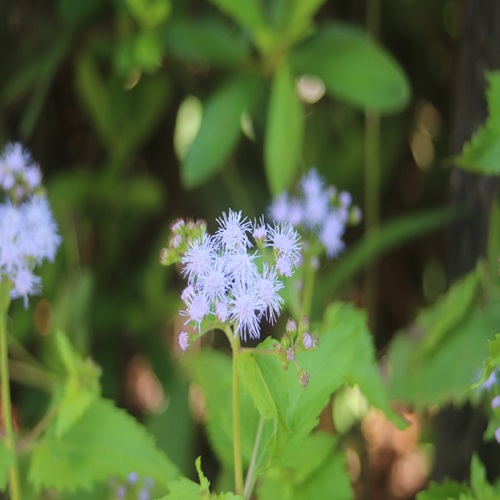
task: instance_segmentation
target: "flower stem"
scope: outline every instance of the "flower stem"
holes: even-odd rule
[[[12,453],[13,459],[12,465],[9,468],[9,480],[10,498],[13,500],[21,500],[21,496],[19,476],[15,444],[12,415],[8,362],[7,331],[7,315],[10,303],[10,283],[5,281],[0,284],[0,367],[2,418],[4,427],[6,448]]]
[[[255,482],[255,471],[257,460],[257,455],[259,447],[263,429],[264,423],[264,419],[261,415],[259,422],[254,444],[252,455],[244,486],[243,495],[244,500],[249,499]]]
[[[310,256],[307,260],[307,265],[305,269],[304,284],[302,296],[301,315],[301,319],[303,316],[309,317],[311,313],[312,302],[313,298],[315,272],[311,264],[311,260]],[[296,319],[300,320],[300,318]]]
[[[240,341],[238,335],[234,336],[230,327],[226,327],[225,332],[230,342],[232,350],[232,401],[233,423],[233,441],[234,463],[235,485],[235,491],[236,495],[241,495],[243,491],[243,472],[241,448],[240,404],[240,400],[239,379],[237,367],[237,360],[239,355]]]

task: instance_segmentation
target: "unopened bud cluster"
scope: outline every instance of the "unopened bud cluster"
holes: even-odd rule
[[[319,345],[319,337],[309,331],[309,321],[307,317],[303,317],[298,326],[296,322],[291,317],[287,322],[285,331],[280,342],[274,344],[274,348],[277,352],[283,365],[283,369],[287,370],[290,363],[294,363],[298,370],[298,375],[299,383],[304,387],[308,386],[309,376],[306,371],[300,368],[296,360],[296,354],[299,352],[315,350]]]
[[[162,248],[160,252],[160,263],[165,266],[180,262],[184,253],[188,250],[189,243],[195,239],[202,237],[206,232],[207,227],[205,221],[201,219],[195,221],[191,220],[178,219],[170,225],[171,232],[166,247]]]
[[[324,249],[327,257],[332,258],[337,257],[343,250],[345,245],[342,239],[346,226],[359,224],[362,216],[360,208],[352,204],[351,194],[345,191],[338,192],[334,186],[326,186],[325,182],[315,169],[311,169],[300,181],[295,195],[284,192],[274,199],[269,209],[269,214],[271,218],[279,222],[287,222],[300,229],[304,235],[308,233],[315,236],[315,238]]]

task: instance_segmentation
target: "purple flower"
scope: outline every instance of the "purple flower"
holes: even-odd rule
[[[345,227],[344,224],[336,212],[334,211],[326,218],[319,232],[319,238],[325,247],[327,256],[330,257],[336,257],[344,248],[344,244],[341,238],[344,232]]]
[[[282,194],[276,197],[269,208],[269,214],[272,220],[279,222],[287,222],[289,215],[289,205],[288,196],[286,193],[282,193]]]
[[[241,284],[233,289],[233,296],[229,302],[229,316],[232,323],[236,324],[235,335],[238,334],[245,340],[248,334],[251,338],[260,338],[260,332],[259,321],[261,314],[265,311],[265,306],[261,298],[255,292],[252,288],[245,284]]]
[[[496,440],[500,445],[500,427],[498,427],[495,431],[495,436]]]
[[[216,240],[225,250],[238,251],[252,246],[248,238],[247,233],[250,230],[251,224],[246,217],[242,218],[241,212],[235,212],[229,209],[229,216],[224,212],[222,218],[218,218],[219,228],[215,236]]]
[[[182,262],[184,266],[183,270],[183,274],[188,277],[188,282],[191,283],[197,278],[199,274],[209,270],[215,256],[215,245],[212,238],[208,235],[204,235],[203,237],[197,239],[192,242],[182,258]]]
[[[497,395],[492,399],[491,404],[492,409],[495,409],[500,407],[500,395]]]

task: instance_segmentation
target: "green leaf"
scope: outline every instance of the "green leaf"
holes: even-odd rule
[[[482,500],[494,500],[499,497],[494,491],[491,485],[487,481],[485,468],[475,453],[472,457],[470,471],[470,479],[471,487],[475,494],[477,498],[480,498]]]
[[[266,419],[273,418],[277,419],[277,410],[271,392],[261,371],[259,366],[255,361],[255,357],[248,353],[243,353],[238,356],[237,366],[240,379],[252,396],[255,405],[258,410],[260,415]]]
[[[488,350],[490,357],[491,364],[495,365],[496,366],[500,366],[500,333],[495,335],[495,340],[489,340],[488,343]]]
[[[487,72],[486,77],[489,87],[486,93],[486,97],[488,102],[489,115],[484,125],[480,127],[464,145],[461,155],[455,159],[455,164],[466,170],[479,173],[483,175],[498,175],[500,171],[500,114],[499,110],[500,104],[500,71]]]
[[[121,163],[143,143],[151,133],[153,127],[164,114],[170,94],[170,81],[163,75],[144,77],[132,90],[126,90],[123,86],[123,82],[118,79],[105,80],[100,73],[96,64],[90,54],[82,55],[77,64],[77,89],[79,97],[87,111],[112,161]]]
[[[223,464],[228,467],[232,467],[233,462],[232,383],[232,364],[230,356],[207,349],[198,353],[190,353],[182,357],[182,366],[188,373],[191,379],[202,391],[205,397],[207,408],[207,419],[206,424],[208,436],[215,452]],[[240,386],[240,408],[242,437],[242,454],[244,463],[249,463],[259,420],[259,415],[249,394]],[[261,441],[265,444],[269,438],[270,431],[266,430]]]
[[[291,369],[284,371],[277,356],[266,356],[255,354],[255,360],[267,381],[267,385],[273,392],[273,396],[279,416],[279,424],[276,435],[270,442],[268,449],[272,459],[272,466],[295,467],[305,441],[312,430],[317,426],[320,414],[327,404],[332,393],[344,383],[357,384],[370,403],[383,411],[399,425],[403,420],[391,411],[376,363],[374,350],[364,314],[347,304],[337,303],[327,309],[319,332],[320,340],[320,347],[312,352],[304,352],[296,354],[296,361],[310,376],[309,385],[305,389],[298,383],[296,370]],[[273,340],[269,339],[260,344],[263,348],[272,349]]]
[[[296,40],[311,27],[312,19],[321,6],[325,3],[326,0],[291,0],[289,16],[287,24],[287,34],[290,40]]]
[[[315,35],[293,50],[290,56],[290,62],[294,70],[301,74],[312,74],[322,79],[328,92],[334,97],[358,107],[365,108],[382,113],[389,113],[402,110],[408,104],[410,97],[410,89],[408,81],[401,67],[386,51],[372,40],[362,31],[352,26],[335,23],[320,28]]]
[[[42,109],[51,85],[62,60],[66,55],[73,41],[73,32],[63,32],[55,41],[43,57],[44,63],[37,78],[34,91],[26,107],[19,127],[23,136],[26,137],[30,136],[35,126]]]
[[[273,45],[275,38],[272,32],[266,24],[262,10],[260,7],[260,3],[255,0],[250,0],[242,2],[231,0],[211,0],[219,9],[229,16],[238,24],[240,24],[249,29],[252,34],[257,45],[264,52],[268,51]]]
[[[100,369],[90,360],[84,360],[76,352],[71,345],[69,341],[62,331],[57,331],[55,335],[56,343],[59,353],[69,377],[64,383],[62,389],[62,395],[58,402],[58,410],[55,418],[54,429],[56,437],[62,436],[83,414],[100,394],[100,387],[99,383]]]
[[[460,404],[473,395],[471,386],[477,377],[486,355],[486,341],[490,338],[500,319],[500,314],[497,310],[498,298],[492,290],[488,295],[478,283],[479,272],[475,271],[453,285],[447,295],[432,308],[423,311],[417,318],[416,322],[409,330],[410,335],[400,335],[392,342],[388,355],[388,361],[390,368],[390,377],[388,387],[391,397],[405,400],[418,408],[453,403]]]
[[[252,106],[260,87],[260,80],[251,76],[235,77],[217,92],[207,101],[204,111],[200,128],[188,151],[186,159],[182,166],[181,175],[184,185],[189,188],[197,187],[209,179],[221,168],[236,145],[242,133],[240,123],[242,113]]]
[[[199,20],[191,21],[183,19],[169,21],[164,33],[163,38],[166,48],[179,58],[205,62],[224,67],[233,67],[241,65],[250,55],[250,46],[244,38],[235,36],[234,31],[225,24],[219,21],[203,22]]]
[[[282,468],[274,468],[269,470],[260,481],[258,487],[258,499],[265,500],[279,498],[288,498],[292,500],[319,498],[352,499],[352,491],[349,474],[346,466],[344,453],[333,451],[336,441],[334,437],[325,433],[318,432],[311,435],[305,442],[300,452],[299,461],[293,470]]]
[[[296,92],[294,79],[287,65],[283,65],[278,70],[273,79],[267,115],[267,122],[264,149],[264,157],[267,180],[272,194],[276,195],[289,188],[293,182],[298,168],[301,153],[304,127],[304,119],[302,106]]]
[[[125,0],[125,2],[133,16],[142,27],[146,29],[153,29],[166,21],[170,14],[171,8],[171,4],[169,0]]]
[[[386,223],[375,233],[368,232],[362,240],[358,243],[343,257],[332,268],[325,279],[328,284],[327,292],[332,293],[336,291],[346,283],[367,264],[388,250],[419,235],[448,224],[457,219],[460,213],[456,207],[442,209],[430,210],[415,214],[403,216]]]
[[[105,83],[100,75],[96,64],[90,55],[84,55],[79,58],[76,67],[76,88],[80,99],[89,113],[99,134],[104,145],[109,147],[109,144],[117,140],[114,136],[115,135],[112,110],[110,106],[107,88]]]
[[[7,487],[8,479],[8,474],[9,468],[14,462],[14,457],[11,451],[8,450],[2,440],[0,440],[0,489],[3,490]]]
[[[153,478],[158,485],[165,485],[179,474],[176,468],[156,447],[151,437],[141,425],[132,417],[114,406],[111,401],[97,398],[79,420],[78,425],[72,426],[61,439],[55,436],[53,429],[49,429],[45,436],[37,442],[33,451],[29,474],[29,479],[37,489],[44,488],[54,488],[61,491],[68,490],[73,491],[79,488],[88,489],[96,482],[104,481],[112,475],[124,478],[132,471],[144,476]]]
[[[448,479],[446,479],[441,483],[431,482],[426,490],[422,491],[417,494],[417,500],[454,500],[458,499],[463,500],[474,500],[466,485],[455,482]]]

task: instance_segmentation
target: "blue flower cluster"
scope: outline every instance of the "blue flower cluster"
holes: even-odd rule
[[[12,298],[23,298],[25,308],[28,304],[28,296],[41,293],[41,278],[34,274],[34,268],[45,260],[53,261],[61,239],[48,202],[41,186],[41,173],[39,168],[19,143],[7,145],[0,155],[0,191],[4,191],[3,201],[0,205],[0,280],[10,280],[13,286],[11,293]]]
[[[186,308],[180,313],[187,317],[186,324],[193,324],[200,332],[202,321],[211,317],[234,327],[234,333],[244,338],[260,338],[260,323],[263,317],[272,324],[279,315],[283,300],[278,292],[284,287],[281,276],[290,277],[301,262],[301,244],[299,235],[289,223],[267,225],[262,218],[252,223],[239,212],[229,210],[228,214],[224,213],[217,221],[219,226],[214,236],[206,233],[190,242],[182,258],[183,273],[189,283],[181,295]],[[180,332],[179,343],[182,349],[186,350],[192,338],[188,332]],[[181,233],[181,226],[175,226],[172,241]],[[249,237],[255,241],[256,249]]]
[[[272,219],[281,222],[287,222],[296,227],[301,227],[316,234],[325,249],[328,258],[337,257],[344,248],[343,235],[347,224],[358,224],[361,219],[361,212],[358,206],[352,206],[352,196],[346,191],[338,193],[334,186],[326,186],[324,180],[315,169],[311,169],[299,182],[299,196],[291,196],[286,191],[275,198],[269,209],[269,214]]]

